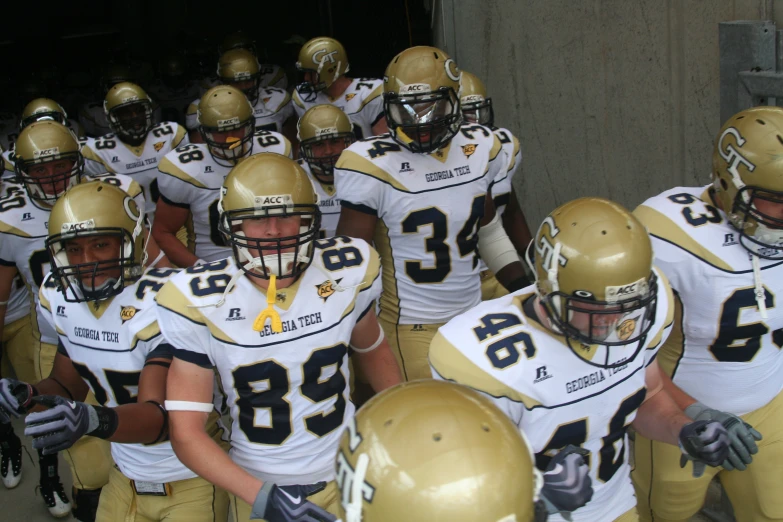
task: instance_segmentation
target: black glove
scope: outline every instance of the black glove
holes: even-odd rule
[[[736,469],[742,471],[753,461],[752,456],[758,452],[756,441],[762,440],[762,435],[749,424],[736,415],[710,408],[698,402],[686,408],[685,413],[694,420],[719,421],[728,432],[730,445],[728,459],[721,464],[725,469],[730,471]]]
[[[712,421],[698,420],[683,426],[679,435],[679,446],[683,454],[679,465],[684,468],[688,460],[694,461],[693,476],[700,477],[703,473],[706,465],[716,467],[722,464],[728,456],[730,444],[728,433],[719,421]]]
[[[563,512],[572,512],[588,503],[593,496],[592,481],[589,475],[589,468],[584,458],[589,455],[589,451],[573,445],[569,445],[552,458],[544,473],[544,485],[541,491],[541,497],[545,501],[549,514],[555,514]]]
[[[26,427],[24,433],[33,438],[32,444],[34,448],[41,450],[44,455],[52,454],[69,448],[84,435],[95,429],[98,423],[96,414],[92,414],[93,407],[85,403],[70,401],[60,396],[38,396],[33,398],[33,401],[49,408],[45,411],[29,414],[25,420]],[[94,423],[91,427],[91,416],[95,419]]]
[[[321,483],[310,486],[278,486],[266,481],[258,494],[252,508],[250,519],[263,519],[269,522],[335,522],[338,518],[305,499],[310,495],[324,488],[327,484]]]
[[[32,397],[37,394],[35,388],[29,384],[12,379],[4,378],[0,380],[0,423],[9,423],[12,417],[19,417],[24,414],[33,406],[32,401]]]

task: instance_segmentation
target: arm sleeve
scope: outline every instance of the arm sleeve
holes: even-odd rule
[[[354,152],[347,150],[342,153],[335,169],[335,187],[337,198],[341,199],[341,205],[377,216],[382,202],[382,181],[373,175],[373,169],[378,169],[370,161],[363,158]]]
[[[214,367],[214,363],[211,357],[210,346],[211,337],[208,326],[202,321],[200,312],[193,308],[188,308],[186,299],[173,282],[167,282],[156,296],[157,305],[156,310],[158,323],[163,337],[163,343],[170,345],[171,355],[204,368],[210,369]]]

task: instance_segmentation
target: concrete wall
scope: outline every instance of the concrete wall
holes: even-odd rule
[[[434,43],[449,53],[463,69],[482,77],[495,104],[496,123],[513,131],[521,141],[524,158],[515,186],[532,229],[556,206],[576,197],[591,195],[605,196],[632,208],[650,196],[674,186],[708,183],[713,139],[719,128],[719,75],[718,22],[743,19],[776,21],[778,28],[783,27],[783,0],[434,0]]]

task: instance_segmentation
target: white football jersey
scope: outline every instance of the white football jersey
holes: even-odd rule
[[[502,217],[511,195],[513,177],[520,167],[522,159],[522,155],[518,139],[509,130],[502,128],[497,128],[492,131],[499,138],[507,157],[508,163],[506,171],[507,175],[498,180],[492,187],[492,195],[497,215]],[[482,272],[488,269],[483,259],[480,259],[480,269]]]
[[[136,403],[140,376],[147,358],[172,358],[171,346],[164,341],[157,323],[154,295],[177,269],[153,269],[147,271],[139,281],[126,287],[121,293],[110,300],[101,302],[97,309],[90,303],[66,302],[62,292],[57,290],[50,273],[40,290],[39,312],[57,332],[60,340],[58,352],[70,359],[74,367],[90,388],[99,404],[112,408],[126,404]],[[152,445],[136,443],[111,443],[111,452],[114,461],[125,476],[133,480],[153,482],[170,482],[192,478],[197,476],[177,458],[168,440]]]
[[[17,320],[30,315],[31,311],[30,304],[31,304],[30,293],[26,288],[23,280],[20,274],[17,274],[12,284],[11,291],[7,302],[4,320],[5,325],[9,324]],[[0,213],[8,200],[14,199],[19,193],[25,191],[21,186],[2,181],[0,185],[2,192],[0,192]]]
[[[30,199],[26,190],[20,188],[0,202],[0,264],[8,266],[16,266],[37,305],[40,285],[50,270],[50,256],[44,242],[48,236],[48,223],[51,207],[45,206]],[[129,177],[116,174],[108,174],[101,176],[83,176],[83,182],[100,180],[119,187],[135,199],[140,209],[145,209],[144,196],[139,185]],[[35,337],[45,343],[57,344],[57,336],[48,323],[35,313],[33,306],[33,332]]]
[[[181,125],[185,125],[185,117],[190,101],[199,96],[200,92],[199,82],[195,81],[188,82],[182,89],[173,89],[167,86],[163,82],[159,81],[149,87],[149,94],[153,101],[160,109],[160,121],[167,122],[175,122]]]
[[[291,287],[277,290],[275,309],[280,315],[284,332],[275,334],[268,323],[257,332],[252,324],[266,307],[266,293],[242,274],[222,307],[204,306],[217,303],[233,275],[240,269],[232,258],[190,268],[173,278],[157,295],[158,319],[164,338],[173,346],[175,357],[209,369],[216,368],[227,396],[231,422],[231,458],[255,477],[281,485],[307,484],[334,479],[334,459],[342,432],[354,412],[354,405],[350,400],[348,354],[349,342],[355,325],[373,305],[380,292],[379,261],[377,253],[363,240],[338,237],[316,241],[312,264]],[[343,291],[336,291],[327,277],[334,278]]]
[[[188,247],[200,260],[213,261],[232,255],[231,247],[226,245],[218,228],[219,221],[218,204],[222,184],[232,167],[219,164],[210,153],[206,144],[190,144],[172,151],[163,158],[159,165],[158,188],[161,197],[167,204],[190,210],[191,217],[186,226],[188,230]],[[252,154],[271,152],[291,157],[291,143],[282,135],[274,132],[258,130],[254,135]]]
[[[383,80],[366,78],[356,78],[351,80],[350,84],[343,94],[333,100],[324,92],[318,92],[313,101],[304,101],[295,88],[292,97],[298,119],[310,108],[316,105],[327,104],[336,106],[345,112],[353,124],[356,139],[363,139],[373,136],[372,126],[384,115],[383,102]]]
[[[711,407],[739,415],[759,409],[776,397],[783,388],[783,304],[776,302],[776,296],[783,296],[783,261],[759,259],[761,281],[765,289],[765,302],[768,318],[762,319],[755,297],[755,280],[750,253],[738,243],[739,234],[727,220],[725,213],[715,207],[707,187],[676,187],[646,201],[633,212],[646,226],[652,238],[656,263],[668,276],[682,310],[682,319],[677,321],[676,332],[661,350],[660,363],[676,385],[693,397]]]
[[[146,204],[146,213],[152,221],[155,207],[159,195],[158,186],[158,164],[172,149],[189,144],[186,130],[177,123],[167,121],[153,126],[144,141],[139,146],[130,146],[119,139],[113,134],[108,134],[96,139],[83,140],[82,149],[86,166],[88,161],[100,163],[105,171],[129,176],[141,186],[145,196]]]
[[[535,287],[531,286],[512,294],[483,303],[440,328],[430,347],[429,357],[434,377],[463,384],[487,394],[524,432],[536,457],[536,467],[543,471],[553,456],[570,443],[591,451],[588,460],[594,495],[587,505],[571,513],[575,522],[612,521],[633,508],[636,502],[630,474],[626,433],[645,397],[645,369],[655,358],[660,345],[667,338],[673,319],[673,296],[665,277],[657,270],[659,278],[658,301],[655,320],[644,342],[643,351],[632,358],[639,344],[609,347],[609,363],[621,365],[609,370],[593,366],[587,360],[604,362],[607,346],[577,346],[580,357],[568,347],[564,338],[549,331],[523,310],[523,303],[535,297]],[[550,515],[549,521],[563,521],[559,515]],[[635,329],[641,328],[641,321],[635,321]],[[609,340],[618,340],[615,332]]]
[[[279,89],[286,90],[288,86],[288,80],[284,69],[278,65],[272,64],[259,64],[260,84],[262,88],[269,87],[273,87]]]
[[[430,154],[413,153],[397,144],[387,135],[354,143],[342,153],[335,169],[336,187],[342,206],[378,216],[375,244],[382,258],[384,277],[388,279],[381,301],[381,317],[394,324],[432,324],[443,323],[478,304],[480,300],[480,284],[477,248],[479,225],[484,213],[484,204],[491,185],[506,176],[507,161],[498,137],[486,126],[463,126],[447,147]]]
[[[269,130],[281,133],[286,120],[295,116],[294,108],[290,96],[285,90],[273,88],[262,88],[253,109],[256,130]],[[188,130],[196,130],[198,126],[198,107],[201,99],[194,99],[188,107],[186,119],[186,126]]]
[[[303,168],[310,178],[313,184],[316,193],[318,197],[318,202],[321,213],[321,228],[319,238],[333,237],[335,235],[337,226],[339,220],[341,207],[340,200],[337,196],[334,184],[325,184],[321,182],[314,176],[308,163],[304,159],[300,159],[296,162]]]

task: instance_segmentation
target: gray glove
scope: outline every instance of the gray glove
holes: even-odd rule
[[[266,481],[254,501],[250,517],[251,520],[263,519],[269,522],[335,522],[338,518],[308,500],[305,498],[323,489],[327,484],[323,482],[310,486],[278,486]]]
[[[685,467],[688,460],[693,460],[693,477],[702,477],[706,465],[717,467],[725,461],[729,453],[729,437],[725,428],[717,421],[698,420],[684,425],[679,434],[679,446],[683,454],[680,463],[680,467]]]
[[[32,398],[36,393],[35,388],[27,383],[12,379],[4,378],[0,380],[0,423],[9,423],[12,417],[19,417],[27,412],[32,406]]]
[[[729,456],[721,465],[727,470],[745,470],[752,461],[752,456],[758,452],[756,441],[762,440],[762,435],[749,424],[736,415],[709,408],[700,402],[696,402],[686,408],[685,413],[694,420],[713,420],[721,423],[728,433],[730,445]]]
[[[69,448],[84,435],[97,428],[99,423],[97,413],[93,407],[85,403],[70,401],[60,396],[36,396],[33,401],[49,408],[45,411],[29,414],[25,420],[26,427],[24,434],[33,438],[32,444],[34,448],[41,450],[44,455],[52,454]]]
[[[561,514],[564,518],[571,519],[564,514],[582,507],[590,501],[593,495],[592,483],[589,473],[589,468],[584,458],[589,455],[589,451],[569,444],[552,458],[544,473],[544,484],[540,495],[545,502],[549,514]]]

